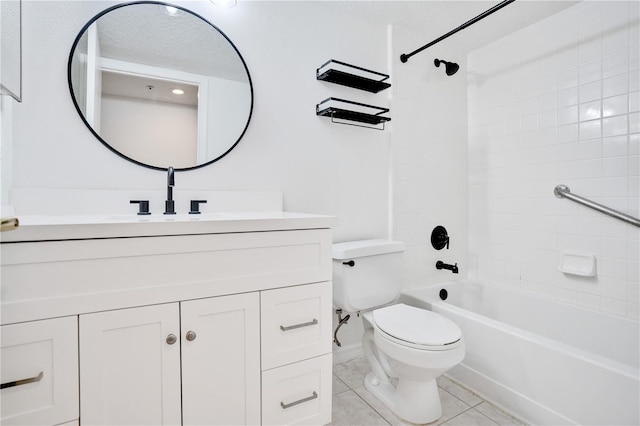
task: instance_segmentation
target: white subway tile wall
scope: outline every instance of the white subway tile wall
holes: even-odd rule
[[[640,1],[590,1],[579,4],[473,52],[468,56],[469,190],[469,252],[469,276],[512,286],[566,302],[636,319],[640,311],[640,229],[556,196],[552,192],[557,184],[566,184],[573,192],[637,217],[640,211],[640,28]],[[597,256],[597,277],[582,277],[564,274],[557,269],[562,251],[583,252]]]

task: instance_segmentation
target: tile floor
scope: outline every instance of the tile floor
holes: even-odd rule
[[[411,425],[396,416],[383,404],[364,388],[363,379],[369,370],[367,361],[363,358],[359,358],[334,365],[333,386],[333,400],[332,425]],[[441,376],[438,380],[439,390],[443,408],[443,417],[430,425],[463,426],[524,425],[524,423],[485,401],[470,391]]]

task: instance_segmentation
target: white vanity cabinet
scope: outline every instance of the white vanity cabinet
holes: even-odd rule
[[[165,343],[168,335],[179,336],[179,304],[167,304],[80,315],[79,339],[80,343],[80,395],[82,423],[94,425],[107,424],[180,424],[181,418],[180,391],[180,342],[170,346]]]
[[[332,292],[330,281],[314,284],[263,291],[261,295],[262,365],[262,424],[267,425],[300,424],[325,424],[331,422],[332,372],[332,342],[331,338],[332,316]]]
[[[162,425],[183,424],[235,425],[260,423],[260,377],[259,294],[255,292],[244,294],[80,315],[80,397],[82,422],[88,424],[147,424]]]
[[[260,424],[260,333],[259,296],[256,292],[244,294],[190,301],[181,303],[182,345],[182,389],[183,421],[185,425],[201,424],[212,425]]]
[[[11,425],[60,424],[78,419],[78,361],[77,316],[60,318],[0,326],[0,337],[1,343],[0,354],[2,393],[0,425]]]
[[[190,218],[151,222],[44,226],[3,233],[1,251],[2,380],[9,382],[39,376],[40,367],[31,367],[31,360],[20,352],[7,356],[18,345],[41,341],[42,332],[32,324],[44,324],[48,334],[65,338],[52,337],[53,352],[40,383],[30,383],[13,391],[2,390],[2,424],[31,424],[54,425],[76,420],[81,424],[323,424],[331,421],[331,226],[336,223],[333,217],[279,213],[210,220]],[[11,418],[30,409],[35,389],[50,391],[52,410],[39,412],[38,417]],[[38,348],[33,353],[48,354]]]

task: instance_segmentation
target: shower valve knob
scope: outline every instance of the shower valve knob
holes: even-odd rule
[[[434,249],[438,250],[442,250],[444,248],[449,249],[449,243],[450,239],[447,232],[446,228],[438,224],[433,230],[431,236],[431,243]]]

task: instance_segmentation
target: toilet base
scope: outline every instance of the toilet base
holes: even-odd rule
[[[435,378],[427,381],[415,381],[404,378],[398,380],[397,386],[380,382],[374,373],[370,371],[364,379],[365,388],[368,390],[388,407],[398,416],[404,420],[412,423],[421,424],[430,423],[435,421],[442,416],[442,408]]]

